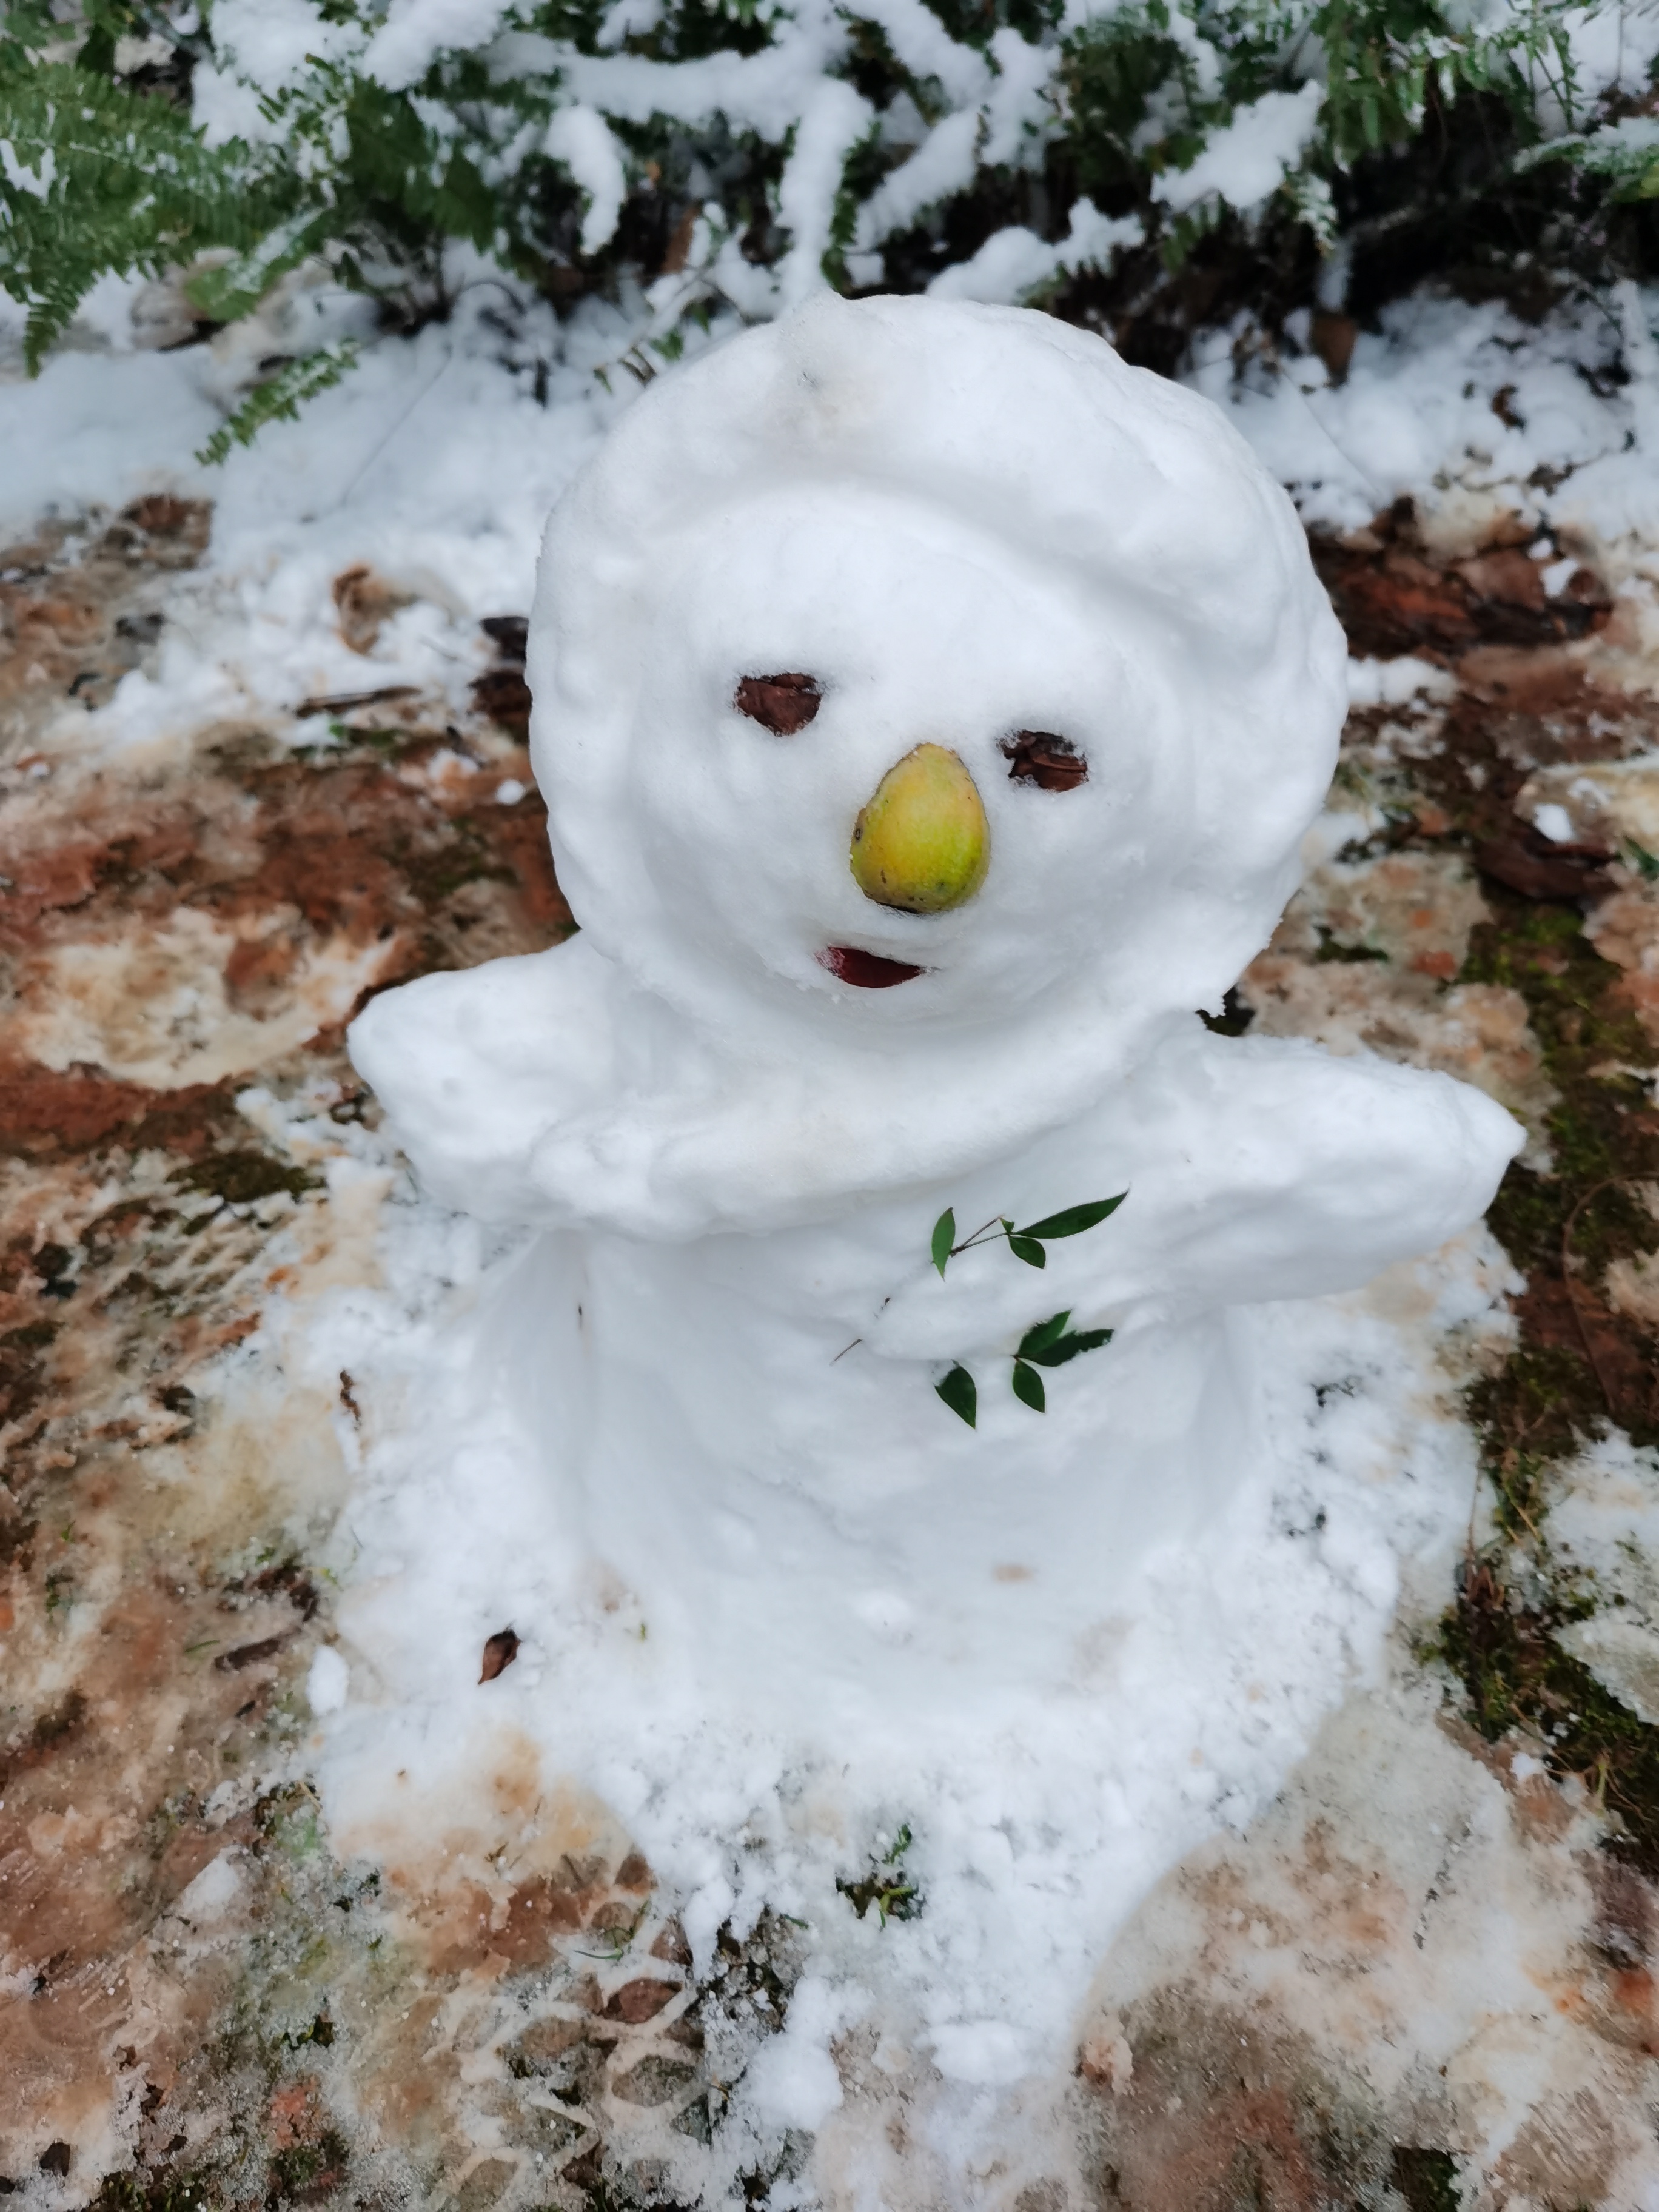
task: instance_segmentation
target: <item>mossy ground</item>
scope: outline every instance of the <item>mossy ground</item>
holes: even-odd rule
[[[1543,1116],[1549,1166],[1510,1165],[1487,1219],[1528,1284],[1516,1304],[1519,1342],[1499,1371],[1476,1384],[1467,1397],[1492,1500],[1492,1540],[1468,1553],[1436,1647],[1458,1678],[1466,1717],[1491,1741],[1516,1731],[1540,1742],[1551,1773],[1578,1776],[1610,1820],[1606,1849],[1659,1879],[1659,1736],[1556,1641],[1560,1631],[1596,1609],[1599,1595],[1554,1555],[1547,1523],[1553,1474],[1589,1443],[1615,1426],[1638,1446],[1659,1444],[1659,1340],[1607,1295],[1608,1266],[1659,1247],[1659,1224],[1646,1196],[1659,1182],[1659,1121],[1654,1085],[1659,1048],[1641,1022],[1623,969],[1599,953],[1585,927],[1595,902],[1632,872],[1627,853],[1548,849],[1516,805],[1536,767],[1638,750],[1652,737],[1640,699],[1628,701],[1626,726],[1540,632],[1536,677],[1520,661],[1502,684],[1466,687],[1446,715],[1442,745],[1412,770],[1437,807],[1439,839],[1462,848],[1478,869],[1492,919],[1475,928],[1457,983],[1494,985],[1520,994],[1554,1100]],[[1352,608],[1344,607],[1343,562],[1324,562],[1352,629],[1393,651],[1480,642],[1480,609],[1457,599],[1458,579],[1420,597],[1418,635],[1392,629],[1382,562],[1357,562]],[[1412,548],[1412,517],[1402,508],[1380,527],[1385,543]],[[1417,830],[1402,819],[1392,835],[1410,842]],[[1454,621],[1474,631],[1454,641]]]

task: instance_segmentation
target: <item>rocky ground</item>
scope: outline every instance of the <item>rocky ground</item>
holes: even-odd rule
[[[668,2202],[669,2153],[717,2140],[730,2087],[791,2001],[791,1929],[766,1921],[702,1983],[650,1869],[597,1805],[537,1802],[507,1760],[490,1804],[419,1808],[372,1858],[337,1860],[307,1776],[307,1735],[362,1408],[346,1371],[326,1389],[283,1370],[284,1322],[338,1285],[375,1280],[379,1212],[395,1177],[341,1039],[365,994],[414,973],[546,944],[568,929],[528,766],[514,609],[479,639],[471,714],[402,686],[301,702],[309,744],[269,720],[185,728],[109,753],[65,702],[96,707],[188,610],[209,511],[159,495],[0,550],[0,923],[9,994],[0,1021],[0,2190],[45,2211],[315,2204],[611,2208]],[[1479,1082],[1525,1120],[1532,1139],[1491,1217],[1518,1271],[1513,1346],[1480,1352],[1458,1379],[1485,1472],[1456,1578],[1407,1602],[1385,1682],[1346,1702],[1268,1815],[1171,1875],[1103,1964],[1074,2074],[1035,2090],[1030,2160],[987,2154],[975,2200],[1017,2212],[1343,2207],[1659,2209],[1659,699],[1651,611],[1589,547],[1537,546],[1510,524],[1435,531],[1407,504],[1316,551],[1357,653],[1371,660],[1307,886],[1232,998],[1225,1024],[1370,1049]],[[740,2182],[747,2203],[945,2203],[926,2069],[896,2073],[853,2030],[836,2051],[861,2150],[795,2142]],[[335,585],[342,635],[366,653],[392,598],[361,568]],[[237,1360],[251,1377],[234,1420],[201,1379]],[[1551,595],[1541,574],[1577,553],[1583,564]]]

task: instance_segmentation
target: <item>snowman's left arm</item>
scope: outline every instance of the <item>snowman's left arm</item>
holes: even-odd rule
[[[1161,1091],[1170,1145],[1148,1155],[1139,1177],[1144,1214],[1137,1242],[1149,1282],[1184,1304],[1221,1304],[1310,1296],[1358,1286],[1392,1262],[1434,1249],[1482,1214],[1525,1134],[1512,1117],[1482,1091],[1445,1075],[1400,1066],[1368,1054],[1339,1058],[1304,1040],[1231,1040],[1206,1035],[1188,1040],[1155,1075],[1151,1104]]]
[[[1025,1187],[990,1203],[1024,1219],[1127,1187],[1127,1200],[1104,1224],[1077,1237],[1050,1243],[1041,1275],[1013,1261],[998,1244],[953,1260],[944,1283],[921,1267],[881,1314],[873,1334],[880,1349],[898,1356],[939,1357],[999,1345],[1048,1312],[1068,1307],[1078,1327],[1320,1294],[1358,1286],[1393,1261],[1433,1249],[1482,1213],[1524,1133],[1504,1109],[1471,1085],[1365,1055],[1339,1059],[1302,1040],[1228,1040],[1202,1033],[1171,1041],[1085,1121],[1042,1142],[1021,1166]]]

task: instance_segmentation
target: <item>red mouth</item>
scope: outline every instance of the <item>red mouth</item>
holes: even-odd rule
[[[893,960],[854,946],[830,946],[817,956],[820,963],[840,981],[859,988],[880,989],[902,983],[924,972],[920,966]]]

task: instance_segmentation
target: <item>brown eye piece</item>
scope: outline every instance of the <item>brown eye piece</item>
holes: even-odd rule
[[[816,678],[795,672],[764,676],[744,676],[738,684],[733,702],[739,711],[778,735],[793,735],[811,723],[817,712],[822,695]]]
[[[1088,780],[1087,760],[1068,739],[1055,733],[1026,730],[1003,739],[999,749],[1011,761],[1010,779],[1034,784],[1046,791],[1073,791]]]

